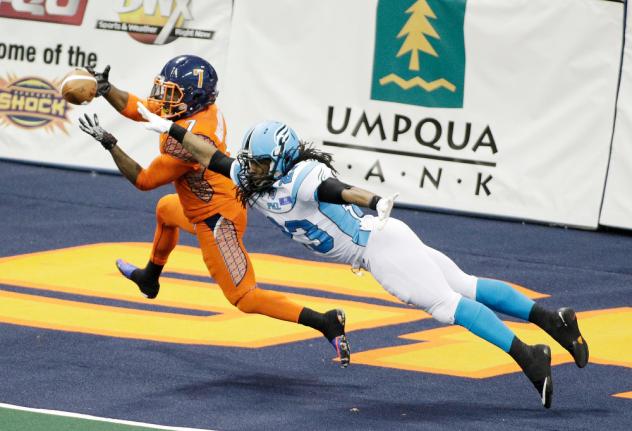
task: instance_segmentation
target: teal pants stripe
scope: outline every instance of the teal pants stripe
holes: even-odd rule
[[[466,328],[471,332],[489,342],[497,346],[508,353],[515,335],[498,317],[494,312],[484,305],[478,302],[462,297],[457,307],[455,315],[455,323]]]

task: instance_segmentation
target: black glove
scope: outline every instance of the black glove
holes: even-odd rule
[[[101,143],[104,148],[109,151],[116,145],[117,139],[111,134],[105,130],[99,125],[98,118],[96,114],[94,114],[94,122],[89,118],[88,114],[84,114],[85,121],[81,118],[79,118],[80,128],[81,130],[90,135],[96,140]]]
[[[86,67],[86,70],[94,76],[97,81],[97,86],[96,97],[104,95],[110,90],[111,86],[109,82],[109,77],[110,65],[107,65],[102,73],[98,73],[91,67]]]

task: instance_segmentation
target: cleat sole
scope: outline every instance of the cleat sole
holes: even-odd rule
[[[138,269],[136,266],[132,265],[121,259],[117,259],[116,262],[116,266],[120,273],[128,279],[131,279],[131,275],[134,270]]]
[[[341,337],[337,337],[336,348],[337,353],[340,361],[340,368],[346,368],[350,364],[350,360],[351,354],[350,347],[346,336],[344,335],[339,336]]]
[[[548,409],[552,406],[553,390],[553,382],[551,372],[551,352],[549,346],[545,346],[543,350],[547,358],[548,364],[548,374],[545,379],[541,394],[542,402],[543,406]]]

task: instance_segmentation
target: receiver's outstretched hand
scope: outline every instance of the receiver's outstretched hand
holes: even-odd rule
[[[87,71],[94,76],[97,82],[97,86],[96,97],[103,96],[107,94],[111,88],[111,85],[109,81],[109,75],[110,67],[111,66],[107,65],[103,72],[99,73],[95,71],[92,67],[86,67]]]
[[[108,132],[100,126],[97,115],[93,113],[93,120],[87,115],[89,114],[84,114],[84,118],[79,117],[80,129],[91,136],[97,141],[101,143],[104,148],[109,151],[117,144],[117,140],[112,134]]]

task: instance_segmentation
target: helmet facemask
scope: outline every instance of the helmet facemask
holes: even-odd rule
[[[184,95],[183,89],[178,84],[164,80],[163,76],[157,76],[154,80],[154,84],[148,100],[148,105],[155,109],[157,114],[164,118],[173,118],[179,116],[187,111],[187,104],[182,102]]]
[[[246,165],[246,169],[249,183],[250,183],[259,190],[264,190],[270,187],[276,180],[274,173],[271,168],[274,162],[270,157],[253,157],[249,155],[243,155],[241,159]]]
[[[237,158],[240,168],[238,175],[240,184],[237,191],[238,197],[244,206],[250,205],[254,205],[259,196],[269,191],[276,180],[272,172],[266,166],[266,169],[252,169],[256,166],[266,164],[272,165],[274,163],[271,158],[256,158],[247,152],[243,151],[238,154]]]
[[[261,124],[249,130],[242,143],[242,148],[237,157],[240,166],[238,196],[244,205],[253,205],[260,195],[269,192],[275,182],[279,181],[292,167],[299,154],[298,141],[294,132],[285,125],[278,123],[279,127],[274,131],[274,137],[261,138],[261,134],[268,133],[257,128],[266,123]]]

